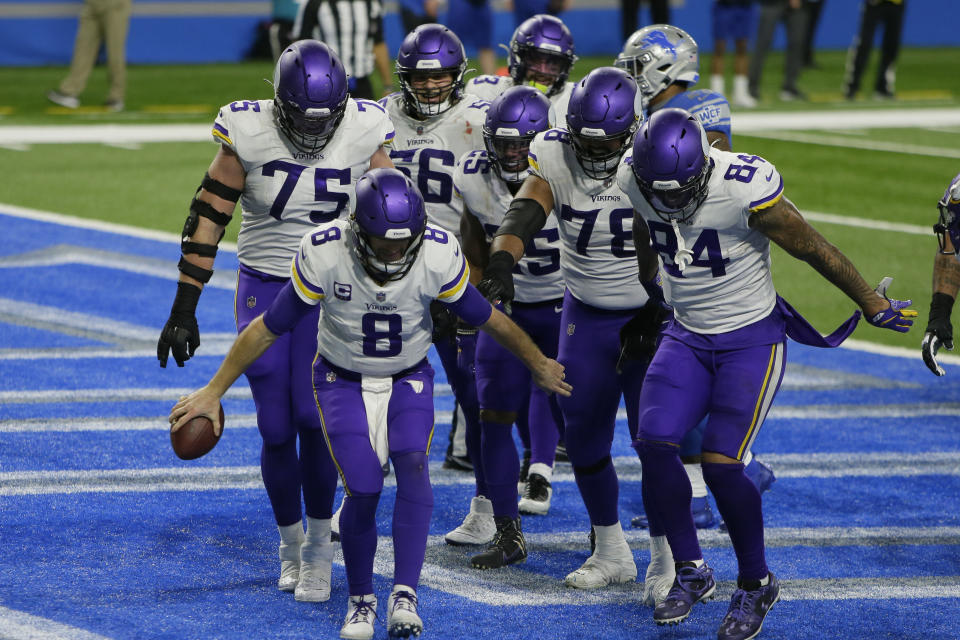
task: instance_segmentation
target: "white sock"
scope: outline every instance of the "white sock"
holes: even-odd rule
[[[719,93],[724,94],[724,76],[721,74],[712,74],[710,78],[710,87],[712,91]]]
[[[752,451],[748,450],[745,456],[743,457],[742,462],[745,468],[750,464],[753,458],[753,456]]]
[[[749,94],[748,87],[748,80],[747,76],[743,75],[734,75],[734,96],[744,96]]]
[[[302,521],[299,521],[291,525],[283,526],[278,526],[279,531],[282,544],[287,545],[300,545],[305,538]]]
[[[697,498],[707,497],[707,489],[703,475],[702,469],[699,463],[683,464],[690,482],[692,490],[692,497]]]
[[[325,544],[330,543],[331,529],[331,519],[317,519],[307,516],[307,527],[305,540],[313,544]]]
[[[537,474],[543,477],[548,481],[550,481],[552,477],[552,467],[544,463],[532,463],[529,468],[529,474]]]
[[[605,526],[594,526],[596,541],[596,549],[595,553],[598,555],[607,555],[612,551],[621,547],[628,547],[621,525],[619,521],[613,525]]]
[[[656,563],[665,562],[673,565],[673,560],[672,551],[665,535],[651,536],[650,543],[651,563]]]

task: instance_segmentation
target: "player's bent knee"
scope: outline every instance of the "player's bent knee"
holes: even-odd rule
[[[590,464],[579,465],[574,463],[572,466],[576,474],[580,476],[594,475],[603,471],[611,464],[612,460],[609,454]],[[568,447],[568,453],[571,451]]]
[[[679,456],[679,444],[662,441],[652,440],[641,438],[635,443],[635,447],[641,459],[648,457],[673,456]]]
[[[704,451],[702,454],[702,461],[707,463],[728,464],[740,464],[741,461],[723,454],[716,452],[712,452]]]

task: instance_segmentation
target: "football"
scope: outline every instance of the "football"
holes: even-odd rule
[[[171,431],[170,436],[172,448],[178,457],[184,460],[190,460],[198,458],[212,450],[219,440],[220,436],[215,434],[212,421],[204,415],[193,418],[175,432]],[[219,418],[221,425],[221,435],[223,430],[224,420],[224,412],[221,404],[219,411]]]

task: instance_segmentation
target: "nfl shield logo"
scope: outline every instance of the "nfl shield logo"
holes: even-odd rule
[[[376,295],[376,300],[381,303],[385,301],[386,295],[384,292],[377,292]]]
[[[249,308],[253,308],[256,306],[257,302],[256,297],[252,296],[248,296],[246,300],[246,306]]]
[[[337,377],[335,373],[333,372],[327,372],[326,375],[326,380],[328,383],[332,383],[336,381]]]
[[[569,323],[567,327],[567,333],[570,337],[574,334],[576,326],[575,323]]]
[[[416,130],[418,136],[423,134],[423,126],[421,125],[422,126],[418,126]]]

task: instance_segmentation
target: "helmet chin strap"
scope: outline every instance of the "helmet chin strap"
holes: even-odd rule
[[[686,267],[692,264],[693,260],[693,253],[685,247],[685,243],[679,229],[676,219],[671,217],[671,224],[675,234],[678,248],[674,260],[677,266],[678,270],[682,273]]]

